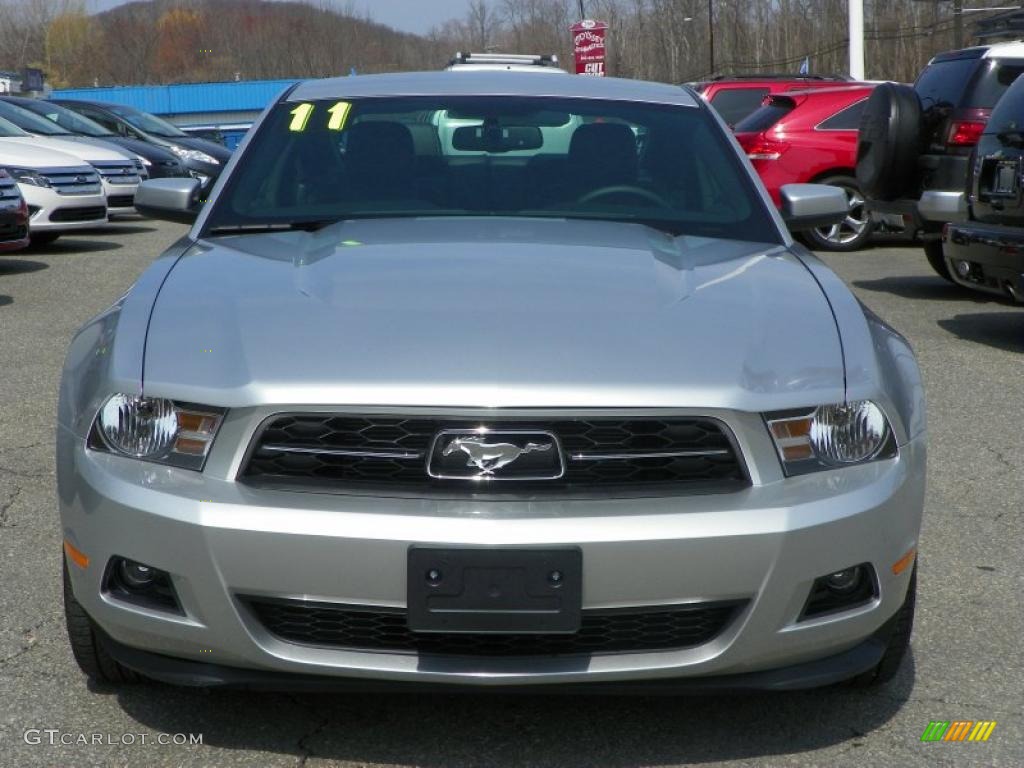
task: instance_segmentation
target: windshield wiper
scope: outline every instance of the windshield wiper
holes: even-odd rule
[[[219,226],[211,228],[205,235],[244,234],[256,234],[276,232],[297,231],[314,232],[345,220],[341,218],[323,218],[325,219],[303,220],[288,222],[269,222],[265,223]]]

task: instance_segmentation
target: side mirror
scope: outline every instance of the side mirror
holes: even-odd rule
[[[163,178],[146,180],[140,183],[135,194],[134,206],[140,214],[154,218],[181,223],[194,223],[198,213],[198,204],[196,200],[196,193],[199,187],[199,180],[192,178],[179,177],[177,178]]]
[[[791,231],[803,231],[820,227],[830,227],[840,223],[849,215],[849,205],[845,191],[838,187],[819,184],[788,184],[782,186],[780,190],[782,217]]]

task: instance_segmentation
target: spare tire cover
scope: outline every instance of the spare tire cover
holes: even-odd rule
[[[918,96],[911,86],[895,83],[883,83],[876,87],[868,99],[861,117],[858,140],[856,178],[861,188],[870,199],[893,200],[912,190],[917,191],[917,162],[920,151],[921,139],[922,112]]]

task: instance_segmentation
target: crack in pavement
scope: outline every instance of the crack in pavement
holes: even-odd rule
[[[296,747],[300,753],[296,768],[301,768],[307,764],[309,758],[317,756],[308,744],[309,741],[321,733],[329,723],[329,718],[321,715],[321,719],[311,728],[300,736],[296,741]],[[293,695],[288,697],[299,707],[308,711],[312,714],[316,714],[315,710],[309,707],[300,701]]]
[[[12,528],[16,526],[9,520],[9,512],[22,493],[22,487],[15,485],[13,492],[5,503],[0,506],[0,528]]]

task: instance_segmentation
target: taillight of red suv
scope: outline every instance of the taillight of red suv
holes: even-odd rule
[[[750,141],[741,143],[749,159],[753,161],[760,160],[777,160],[790,148],[786,143],[770,140],[761,135]]]
[[[952,148],[959,147],[967,148],[975,146],[980,139],[991,113],[991,109],[972,109],[960,113],[956,119],[951,120],[947,136],[947,146]]]

